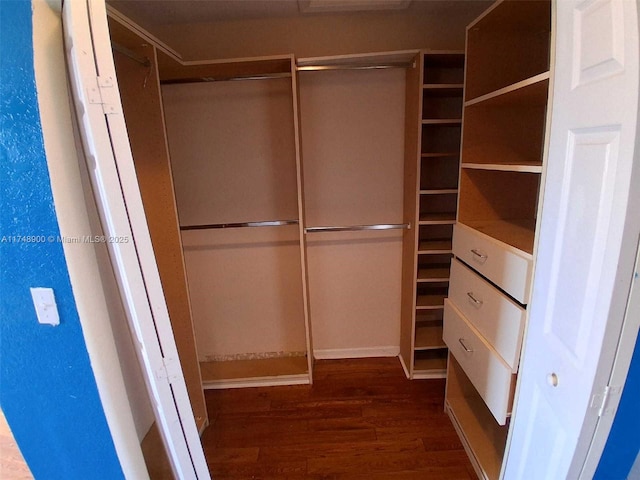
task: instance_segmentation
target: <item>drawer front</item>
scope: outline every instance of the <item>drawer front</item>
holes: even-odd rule
[[[510,367],[513,373],[517,371],[525,319],[525,309],[515,302],[457,259],[452,262],[449,294],[449,298],[461,312],[469,323],[473,325],[500,355]]]
[[[458,362],[500,425],[505,425],[507,417],[510,413],[513,397],[513,387],[515,383],[515,376],[509,367],[474,329],[469,325],[460,312],[449,300],[445,300],[443,337],[450,351]]]
[[[523,304],[527,304],[529,299],[532,260],[530,255],[480,233],[462,224],[456,224],[454,228],[453,241],[453,250],[455,255],[483,275],[489,279],[517,300]]]

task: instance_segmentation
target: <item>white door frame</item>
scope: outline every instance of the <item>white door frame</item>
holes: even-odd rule
[[[72,91],[88,169],[110,256],[144,376],[160,433],[175,475],[181,479],[209,479],[210,477],[184,380],[144,211],[123,115],[111,47],[104,0],[68,0],[63,7],[63,24]]]

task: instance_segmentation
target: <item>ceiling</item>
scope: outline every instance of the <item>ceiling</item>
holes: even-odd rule
[[[401,9],[421,15],[432,15],[452,14],[470,9],[480,12],[490,3],[484,0],[408,0],[402,1],[390,0],[224,0],[107,0],[108,3],[140,25],[151,30],[156,26],[215,22],[219,21],[275,17],[288,17],[342,13],[346,11],[379,11],[383,9]],[[318,6],[315,11],[323,13],[309,13],[309,4]]]

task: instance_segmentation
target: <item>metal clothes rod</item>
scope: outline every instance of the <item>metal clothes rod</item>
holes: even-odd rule
[[[411,225],[407,223],[403,224],[384,224],[362,225],[340,226],[323,226],[309,227],[305,228],[305,233],[325,232],[348,231],[380,230],[410,229]]]
[[[274,226],[295,225],[300,222],[297,220],[277,220],[273,221],[266,221],[248,222],[230,223],[210,224],[181,226],[180,231],[191,230],[221,229],[228,228],[262,227]]]
[[[413,63],[401,62],[403,63],[392,63],[373,65],[351,64],[320,65],[307,65],[297,66],[297,71],[319,71],[342,70],[375,70],[380,69],[403,68],[409,68]]]
[[[129,49],[115,42],[111,42],[112,48],[113,50],[126,56],[136,62],[141,64],[146,67],[151,67],[151,61],[146,57],[144,57]]]
[[[208,77],[194,77],[181,79],[167,80],[161,81],[162,84],[179,84],[192,83],[215,82],[231,81],[252,80],[263,80],[283,78],[290,78],[292,73],[286,72],[280,72],[278,73],[270,73],[260,74],[244,75],[220,77],[206,76]]]

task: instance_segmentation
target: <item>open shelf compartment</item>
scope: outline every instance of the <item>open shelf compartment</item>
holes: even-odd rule
[[[473,99],[539,74],[549,70],[550,60],[551,0],[503,0],[495,4],[467,28],[467,52],[465,100]]]
[[[529,254],[533,253],[533,246],[535,230],[535,218],[539,187],[540,176],[536,174],[477,170],[461,168],[461,190],[466,193],[460,197],[458,217],[459,222],[477,230]]]
[[[414,378],[441,378],[446,375],[447,361],[447,354],[448,350],[444,347],[439,349],[421,350],[414,352]]]
[[[443,190],[441,189],[456,190],[458,187],[459,165],[459,153],[457,152],[446,155],[437,155],[423,156],[421,160],[420,177],[420,190],[426,192],[434,190]]]
[[[466,375],[453,356],[449,355],[447,374],[446,399],[446,409],[476,470],[480,477],[495,480],[499,478],[504,456],[509,425],[509,419],[504,427],[497,423]]]
[[[464,80],[464,52],[433,53],[425,52],[423,59],[423,81],[425,85],[438,84],[462,84]]]
[[[543,78],[510,91],[503,94],[465,107],[465,124],[462,143],[462,166],[468,168],[477,168],[490,170],[515,171],[534,173],[541,173],[542,166],[548,86],[548,78]]]

